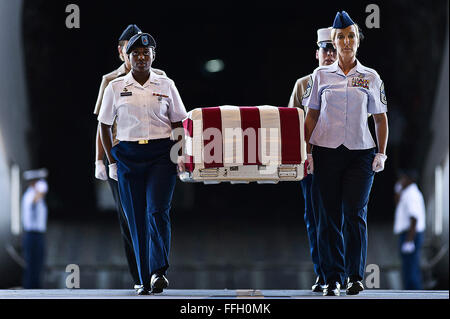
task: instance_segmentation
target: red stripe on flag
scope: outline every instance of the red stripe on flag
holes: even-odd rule
[[[195,167],[194,160],[193,161],[193,156],[188,155],[184,155],[184,157],[185,163],[184,163],[186,171],[189,172],[193,172],[193,171]]]
[[[308,173],[307,169],[309,164],[308,160],[305,160],[304,165],[304,176],[305,178],[308,174]]]
[[[189,118],[187,118],[182,122],[183,124],[184,130],[186,135],[190,137],[193,137],[193,120]]]
[[[219,130],[221,134],[221,141],[213,141],[217,145],[210,154],[205,153],[204,156],[205,162],[204,164],[205,168],[223,167],[223,152],[222,131],[222,127],[221,112],[220,107],[211,107],[202,109],[203,129],[203,134],[209,128],[215,128]],[[214,156],[219,150],[222,155],[219,163],[207,159],[209,158],[207,157]],[[208,139],[204,136],[203,141],[204,139],[204,148],[211,142],[212,142],[214,137],[212,136]]]
[[[281,150],[282,154],[281,161],[282,164],[301,164],[300,137],[300,124],[298,112],[296,108],[279,107],[280,122],[281,132],[281,142],[282,140]]]
[[[261,127],[260,110],[256,107],[240,107],[241,124],[241,128],[244,134],[246,130],[250,128],[248,135],[243,135],[244,159],[244,165],[261,165],[260,158],[260,154],[261,146],[260,148],[259,130]],[[252,152],[250,157],[248,152]],[[252,145],[254,142],[257,145]],[[249,158],[252,158],[251,162]],[[253,143],[249,145],[250,142]],[[253,138],[256,137],[256,140]]]

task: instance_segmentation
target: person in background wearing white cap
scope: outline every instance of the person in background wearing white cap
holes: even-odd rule
[[[316,219],[313,208],[312,197],[313,192],[311,188],[312,184],[312,175],[308,174],[300,183],[301,184],[305,205],[304,219],[307,231],[310,247],[310,251],[314,267],[314,271],[317,277],[312,289],[313,292],[322,292],[325,284],[323,276],[320,268],[317,241],[317,230]],[[317,42],[318,48],[316,51],[316,58],[320,67],[330,65],[336,61],[336,50],[331,41],[331,27],[317,30]],[[302,105],[302,98],[306,90],[310,74],[297,80],[290,98],[288,107],[297,107],[303,109],[306,115],[308,109]]]
[[[26,266],[23,277],[23,288],[28,289],[38,289],[42,287],[42,272],[44,267],[45,247],[45,236],[47,221],[47,206],[45,200],[45,196],[48,191],[48,186],[46,180],[47,172],[44,168],[39,170],[33,170],[24,172],[23,176],[28,185],[23,195],[21,203],[23,234],[23,253]]]
[[[337,50],[337,61],[329,66],[317,68],[310,78],[302,103],[309,108],[305,122],[305,132],[310,170],[313,174],[314,206],[318,218],[318,246],[320,266],[325,278],[326,285],[324,291],[325,296],[340,296],[340,287],[347,278],[346,295],[355,295],[364,289],[362,282],[364,276],[367,251],[367,206],[375,173],[384,170],[388,135],[387,102],[383,82],[376,71],[361,64],[356,57],[360,41],[358,27],[346,12],[337,12],[333,25],[332,40]],[[368,123],[369,113],[373,115],[375,126],[377,145],[373,140]],[[346,244],[343,239],[343,230],[346,234]]]
[[[118,186],[116,181],[108,177],[106,169],[107,161],[100,136],[100,122],[97,127],[96,140],[96,146],[95,177],[98,179],[108,181],[116,206],[121,234],[123,240],[128,267],[134,283],[134,287],[136,290],[140,288],[140,280],[130,233],[126,217],[121,204],[119,195]],[[125,51],[130,38],[142,31],[134,24],[130,24],[122,33],[118,40],[118,46],[117,48],[120,60],[124,63],[116,70],[103,76],[94,112],[97,117],[100,112],[103,97],[105,89],[111,81],[119,77],[125,76],[131,69],[131,63]],[[116,124],[115,122],[112,129],[113,145],[117,145],[118,141],[116,138]],[[152,67],[152,71],[159,75],[166,75],[164,71]]]

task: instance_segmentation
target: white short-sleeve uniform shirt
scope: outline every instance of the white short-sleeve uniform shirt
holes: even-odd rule
[[[37,192],[39,185],[36,187],[29,186],[26,190],[22,198],[21,204],[22,218],[22,223],[24,231],[46,232],[47,220],[47,206],[44,198],[42,198],[38,201],[34,203],[33,202]],[[44,183],[43,187],[46,189],[39,191],[47,191],[47,182],[41,181],[37,183]]]
[[[314,145],[331,148],[338,148],[341,144],[351,150],[369,149],[376,146],[369,129],[368,122],[368,114],[378,114],[387,112],[387,103],[383,83],[376,71],[364,66],[357,60],[356,66],[345,75],[339,66],[337,61],[331,65],[318,67],[311,76],[303,97],[302,104],[311,109],[320,110],[320,114],[316,126],[313,131],[309,142]]]
[[[179,122],[187,117],[187,112],[176,87],[174,81],[163,75],[158,75],[151,71],[149,79],[144,85],[140,85],[133,77],[131,71],[125,76],[111,81],[105,90],[99,115],[98,120],[103,123],[111,126],[115,120],[117,124],[117,139],[120,141],[133,141],[166,138],[171,136],[171,122]]]
[[[424,232],[426,224],[425,217],[425,205],[423,196],[418,187],[417,184],[413,183],[408,186],[401,192],[399,201],[395,212],[394,229],[394,233],[398,234],[408,230],[410,228],[411,216],[417,220],[416,225],[416,232]]]

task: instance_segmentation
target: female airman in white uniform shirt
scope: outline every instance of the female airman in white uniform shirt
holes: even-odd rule
[[[324,295],[339,295],[341,285],[348,279],[347,294],[356,294],[363,289],[362,282],[365,270],[367,243],[367,228],[366,221],[368,200],[375,172],[383,170],[384,166],[388,130],[387,125],[387,106],[383,83],[376,71],[362,65],[355,57],[359,45],[358,28],[345,11],[337,14],[333,27],[332,39],[337,50],[338,60],[331,65],[317,68],[312,75],[303,99],[303,105],[309,108],[305,125],[308,157],[313,175],[313,191],[318,192],[317,211],[319,216],[318,227],[319,259],[327,287],[324,291]],[[373,114],[377,138],[378,150],[369,130],[368,123],[368,113]],[[344,263],[343,219],[347,238],[345,249],[347,264]]]
[[[170,139],[172,127],[181,127],[181,122],[187,115],[185,108],[173,81],[165,76],[155,74],[150,68],[154,58],[154,49],[156,45],[153,38],[148,33],[140,33],[130,39],[127,49],[133,69],[125,76],[112,81],[106,89],[98,119],[101,123],[101,132],[102,142],[109,161],[110,176],[118,180],[120,197],[129,225],[142,287],[137,294],[147,294],[151,292],[160,292],[169,285],[165,273],[169,265],[169,255],[171,231],[169,213],[172,196],[176,180],[176,164],[170,160],[170,150],[175,142]],[[117,123],[117,138],[120,142],[111,149],[111,132],[110,128],[115,119]]]

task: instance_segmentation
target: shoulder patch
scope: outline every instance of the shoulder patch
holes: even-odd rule
[[[310,96],[313,84],[312,74],[311,76],[310,74],[309,78],[305,91],[302,97],[302,99],[308,98]]]
[[[387,105],[387,100],[384,87],[384,82],[382,82],[380,88],[380,99],[383,104]]]

